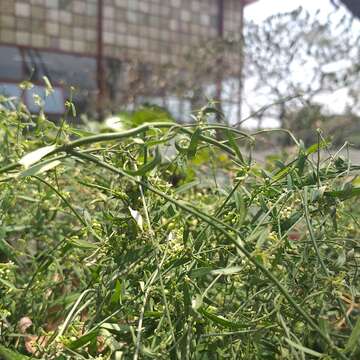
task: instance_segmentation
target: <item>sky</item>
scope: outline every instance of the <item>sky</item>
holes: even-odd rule
[[[320,9],[319,18],[326,17],[330,12],[334,11],[334,7],[329,0],[260,0],[246,7],[244,15],[246,20],[250,20],[256,23],[260,23],[270,16],[278,13],[287,12],[294,10],[301,6],[311,14],[313,14]],[[346,91],[342,90],[342,93],[327,94],[317,100],[324,105],[326,110],[337,112],[343,110],[348,102]],[[263,103],[259,96],[257,97],[255,93],[249,98],[254,98],[253,108],[259,108],[264,105],[269,105],[264,103]],[[264,119],[263,127],[273,127],[278,125],[275,119]],[[248,127],[257,127],[257,121],[253,120],[249,120],[247,124]],[[244,104],[243,111],[243,118],[249,116],[249,111]],[[339,11],[339,15],[344,14],[344,10]]]

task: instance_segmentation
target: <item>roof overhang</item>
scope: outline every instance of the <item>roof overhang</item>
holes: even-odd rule
[[[241,1],[243,4],[245,6],[255,2],[259,0],[241,0]]]

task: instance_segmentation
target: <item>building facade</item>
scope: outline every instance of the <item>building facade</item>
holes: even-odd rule
[[[61,113],[64,109],[60,107],[61,96],[68,97],[70,85],[75,88],[73,96],[81,112],[94,106],[98,108],[111,101],[119,103],[137,100],[129,96],[125,101],[121,94],[128,93],[129,85],[135,79],[150,79],[149,74],[153,74],[156,68],[159,78],[163,68],[178,69],[177,75],[185,73],[184,58],[195,49],[199,49],[218,39],[226,39],[233,42],[241,41],[243,21],[243,8],[250,0],[0,0],[0,80],[2,92],[17,96],[16,84],[23,80],[30,80],[38,86],[37,91],[41,91],[43,76],[47,76],[54,85],[59,98],[48,104],[48,112]],[[136,98],[143,90],[143,96],[164,97],[164,91],[159,91],[159,86],[152,94],[143,86],[136,85],[140,88]],[[220,71],[214,68],[216,82],[222,81]],[[238,51],[233,56],[232,61],[241,62],[241,57]],[[30,98],[26,100],[30,106],[35,107]],[[217,84],[217,95],[220,96],[220,86]],[[220,59],[216,59],[216,64],[220,66]]]

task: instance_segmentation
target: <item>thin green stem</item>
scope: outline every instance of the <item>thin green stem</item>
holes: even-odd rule
[[[303,317],[306,322],[319,334],[339,358],[346,360],[348,359],[334,344],[328,336],[317,324],[304,309],[300,306],[279,281],[266,267],[257,261],[245,247],[241,245],[237,238],[232,235],[231,232],[240,235],[237,230],[232,228],[215,217],[208,215],[195,208],[177,200],[148,184],[143,182],[128,174],[121,169],[108,164],[93,156],[87,154],[83,154],[73,150],[70,153],[79,158],[90,161],[119,175],[126,177],[139,184],[161,197],[172,203],[179,208],[199,218],[218,231],[234,244],[236,248],[277,287],[280,292],[287,300],[298,314]],[[226,231],[227,229],[231,231]]]

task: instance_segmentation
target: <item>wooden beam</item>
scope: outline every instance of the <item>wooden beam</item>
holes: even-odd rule
[[[355,16],[359,18],[360,18],[360,1],[358,0],[340,0],[352,13]]]

